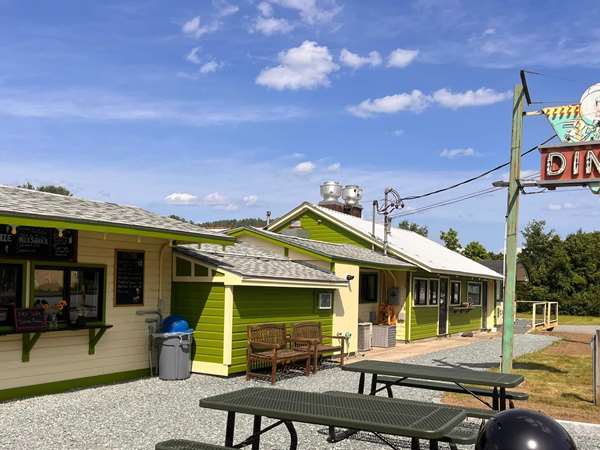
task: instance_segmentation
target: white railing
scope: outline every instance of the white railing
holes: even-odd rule
[[[529,303],[532,307],[530,328],[528,332],[538,329],[551,330],[557,326],[558,326],[558,302],[547,302],[521,301],[517,301],[517,303]]]

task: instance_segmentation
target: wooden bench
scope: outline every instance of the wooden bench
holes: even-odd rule
[[[247,362],[246,379],[257,377],[263,377],[270,378],[271,384],[275,384],[276,380],[276,372],[279,364],[287,365],[294,362],[304,361],[304,374],[309,376],[312,353],[309,350],[297,349],[292,345],[293,341],[287,336],[285,324],[263,324],[261,325],[252,325],[247,327],[248,346],[247,349]],[[270,375],[253,371],[254,367],[257,363],[263,367],[266,365],[271,365]]]
[[[156,444],[155,450],[235,450],[234,448],[198,442],[189,440],[177,439],[165,441]]]
[[[461,387],[453,383],[408,378],[402,379],[396,377],[384,376],[379,376],[376,383],[384,384],[389,398],[393,398],[393,394],[391,388],[393,386],[399,386],[457,393],[470,393],[475,396],[490,397],[494,399],[494,404],[497,400],[498,396],[498,392],[494,389],[470,386]],[[528,399],[528,394],[523,392],[513,391],[506,391],[506,398],[509,402],[510,408],[514,408],[514,401],[524,401]],[[498,409],[496,403],[494,409]]]
[[[339,353],[340,361],[340,365],[343,366],[345,354],[344,349],[344,344],[345,338],[342,336],[326,336],[322,334],[321,322],[303,322],[294,324],[292,328],[291,339],[294,344],[295,349],[305,351],[313,352],[313,370],[315,374],[318,369],[319,358],[325,354],[335,353]],[[328,339],[332,341],[337,340],[337,344],[326,344],[324,339]]]

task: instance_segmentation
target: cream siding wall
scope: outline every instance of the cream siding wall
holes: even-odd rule
[[[158,308],[161,297],[164,313],[168,313],[171,289],[171,250],[166,240],[143,238],[139,241],[136,237],[88,232],[80,232],[78,242],[78,263],[105,265],[105,322],[115,327],[108,329],[96,346],[95,355],[88,355],[88,331],[71,331],[43,333],[31,352],[29,362],[21,363],[21,335],[0,336],[0,390],[17,387],[147,368],[147,335],[145,317],[136,315],[136,311],[142,309],[150,310]],[[145,254],[144,295],[144,306],[114,306],[114,269],[115,249],[143,250]],[[164,245],[161,291],[159,296],[159,255]]]
[[[359,281],[359,266],[355,265],[339,263],[335,263],[334,270],[337,276],[344,277],[351,274],[355,278],[350,281],[348,287],[341,287],[336,290],[334,294],[334,310],[332,332],[334,336],[340,333],[343,335],[347,332],[351,333],[348,352],[352,353],[357,351],[357,340],[359,316],[358,303],[358,297],[359,293],[358,289]]]

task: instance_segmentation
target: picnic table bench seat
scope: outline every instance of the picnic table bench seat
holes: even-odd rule
[[[155,450],[236,450],[232,447],[228,447],[194,441],[181,439],[173,439],[171,440],[164,441],[156,444]]]
[[[409,378],[403,379],[396,377],[382,375],[377,378],[377,382],[386,385],[386,389],[389,397],[393,397],[391,386],[397,386],[408,387],[432,390],[448,392],[465,393],[464,389],[453,383],[437,381],[414,379]],[[524,401],[528,399],[528,394],[524,392],[514,391],[506,391],[505,395],[507,400],[509,400],[511,409],[515,407],[513,401]],[[474,394],[479,396],[490,397],[494,397],[494,389],[490,388],[473,386],[464,386]]]

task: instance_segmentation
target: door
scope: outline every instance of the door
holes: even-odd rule
[[[439,311],[438,318],[439,322],[438,327],[438,335],[447,335],[447,325],[448,303],[448,278],[440,278],[439,306]]]
[[[488,303],[488,281],[484,280],[482,284],[482,302],[481,300],[482,308],[482,329],[489,330],[488,321],[489,308]]]

